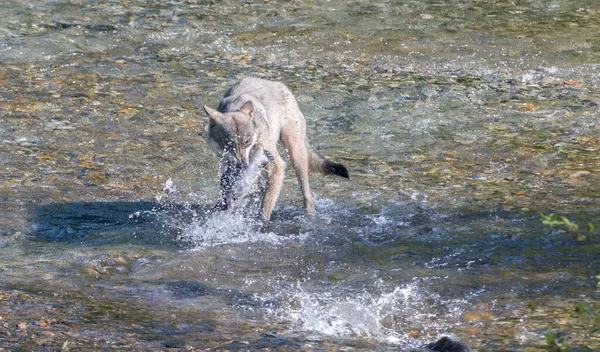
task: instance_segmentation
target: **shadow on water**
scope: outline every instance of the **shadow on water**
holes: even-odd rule
[[[55,203],[37,206],[30,210],[31,221],[34,232],[34,240],[38,241],[55,242],[86,246],[109,244],[125,244],[155,246],[165,246],[171,248],[178,248],[182,245],[177,241],[178,231],[176,227],[165,224],[164,218],[168,217],[172,221],[188,222],[199,214],[207,214],[211,206],[205,205],[184,205],[162,204],[150,201],[98,201],[96,202],[77,202]]]
[[[410,203],[381,205],[380,209],[366,209],[359,207],[327,207],[316,217],[307,222],[296,209],[284,208],[274,213],[274,222],[267,226],[252,230],[249,234],[271,233],[277,236],[292,237],[304,233],[312,233],[321,244],[357,244],[378,247],[396,246],[398,241],[435,242],[449,240],[459,234],[465,239],[455,241],[473,244],[474,237],[488,245],[489,237],[480,238],[482,232],[491,228],[506,235],[512,235],[511,228],[526,223],[533,225],[536,221],[531,215],[495,209],[481,210],[459,208],[442,210],[422,204]],[[182,233],[191,225],[214,226],[210,231],[219,231],[220,222],[229,221],[212,212],[212,204],[181,204],[143,201],[102,201],[53,203],[35,206],[28,210],[34,241],[53,242],[84,246],[105,245],[132,245],[159,246],[176,249],[188,249],[191,244],[181,238]],[[234,232],[242,230],[232,227],[225,227],[222,231]]]
[[[261,240],[274,244],[284,240],[294,241],[307,234],[319,244],[315,249],[308,243],[303,244],[304,252],[319,251],[320,246],[343,246],[344,251],[336,250],[327,255],[343,260],[351,259],[357,250],[372,254],[372,259],[385,262],[407,256],[418,262],[427,262],[442,252],[468,252],[470,265],[483,262],[500,263],[489,258],[501,257],[504,264],[523,261],[535,251],[571,244],[570,238],[561,235],[549,236],[538,218],[532,214],[495,209],[440,209],[417,203],[384,204],[378,210],[333,205],[308,222],[296,210],[280,209],[274,216],[274,222],[266,227],[257,226],[249,220],[235,220],[228,224],[231,219],[212,212],[212,205],[165,203],[153,201],[93,201],[56,203],[35,206],[29,210],[33,241],[63,243],[77,246],[126,245],[154,246],[172,249],[206,248],[221,244],[236,244]],[[555,263],[556,258],[540,254],[536,262]],[[528,248],[530,252],[525,256],[522,248]],[[504,249],[501,256],[497,251]]]

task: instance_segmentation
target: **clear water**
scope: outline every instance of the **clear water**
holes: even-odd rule
[[[598,229],[588,235],[586,222],[598,225],[600,170],[600,60],[600,6],[594,1],[508,1],[309,2],[109,1],[5,1],[0,9],[0,225],[0,347],[10,349],[155,349],[418,350],[444,333],[453,335],[480,351],[542,349],[548,346],[543,334],[556,331],[570,347],[600,349],[600,337],[592,332],[593,318],[574,309],[578,302],[600,312],[595,275],[599,275]],[[200,105],[216,106],[227,87],[249,74],[284,82],[293,90],[307,118],[309,139],[315,150],[348,166],[352,179],[313,176],[311,180],[319,214],[314,220],[304,219],[297,182],[290,169],[270,226],[229,214],[210,212],[218,193],[218,161],[201,137],[206,120]],[[543,227],[539,213],[560,213],[578,224],[591,241],[578,241],[561,227]]]

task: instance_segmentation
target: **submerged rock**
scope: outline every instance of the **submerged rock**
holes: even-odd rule
[[[429,344],[427,348],[432,351],[445,352],[470,352],[472,351],[468,345],[460,341],[454,340],[449,337],[445,336],[437,341]]]

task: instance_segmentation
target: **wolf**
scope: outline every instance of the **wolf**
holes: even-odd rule
[[[279,140],[287,151],[294,167],[303,199],[305,215],[311,216],[316,213],[314,200],[311,193],[308,175],[310,171],[315,171],[328,175],[337,175],[349,179],[349,172],[344,165],[323,158],[310,147],[306,135],[306,124],[305,119],[292,92],[283,83],[252,77],[247,77],[236,83],[225,93],[216,110],[204,105],[203,108],[208,116],[207,139],[209,147],[214,150],[221,159],[222,165],[219,200],[216,207],[226,210],[232,207],[236,197],[235,190],[248,170],[252,170],[251,165],[260,164],[266,171],[266,183],[259,216],[265,222],[269,222],[272,211],[278,199],[282,185],[286,163],[282,159],[277,147]]]

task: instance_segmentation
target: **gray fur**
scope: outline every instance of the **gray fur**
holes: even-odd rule
[[[308,171],[310,170],[349,178],[348,171],[343,165],[324,159],[310,148],[306,135],[306,122],[292,93],[284,84],[252,77],[248,77],[238,82],[230,88],[216,110],[211,109],[205,106],[204,109],[209,116],[208,139],[210,146],[223,156],[223,161],[232,164],[240,163],[245,165],[242,169],[234,167],[229,170],[243,170],[245,166],[253,163],[254,156],[271,155],[273,160],[267,163],[267,185],[262,205],[261,217],[265,222],[270,219],[271,212],[279,196],[285,168],[285,164],[277,149],[277,144],[280,140],[288,152],[293,163],[303,196],[305,212],[310,215],[315,213],[314,203],[308,181]],[[255,140],[253,144],[245,143],[247,135],[252,135]],[[260,147],[265,153],[254,153]]]

